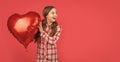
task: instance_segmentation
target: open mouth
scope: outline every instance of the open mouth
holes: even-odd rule
[[[54,20],[57,20],[55,19],[57,18],[53,17]]]

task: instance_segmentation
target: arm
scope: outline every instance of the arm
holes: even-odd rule
[[[52,37],[49,36],[48,33],[44,32],[46,31],[41,32],[41,37],[48,41],[48,43],[52,44],[56,44],[60,36],[61,32],[61,30],[62,30],[60,26],[57,26],[57,30],[54,36]]]

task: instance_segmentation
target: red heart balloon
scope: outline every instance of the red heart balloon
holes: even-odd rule
[[[41,20],[39,14],[35,12],[29,12],[23,15],[20,15],[16,13],[16,14],[11,15],[8,19],[7,24],[7,26],[9,30],[13,35],[20,43],[24,45],[25,48],[28,48],[26,47],[30,44],[29,43],[33,41],[36,33],[37,33],[39,25],[39,23]]]

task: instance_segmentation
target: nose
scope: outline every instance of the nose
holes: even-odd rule
[[[58,15],[56,14],[53,15],[57,18]]]

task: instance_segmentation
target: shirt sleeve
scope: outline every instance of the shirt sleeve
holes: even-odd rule
[[[57,31],[53,37],[49,36],[48,33],[47,33],[44,31],[42,32],[40,36],[46,40],[47,42],[48,40],[48,43],[52,44],[56,44],[60,36],[61,32],[61,30],[62,30],[60,26],[58,26],[57,29]]]

